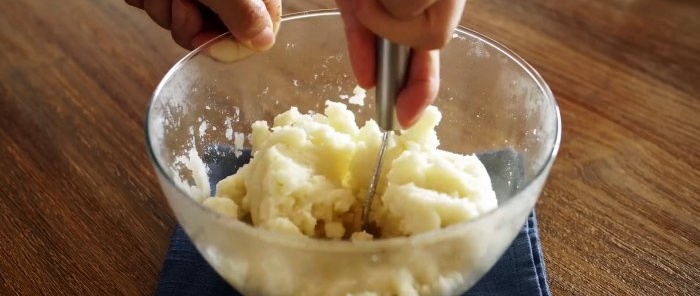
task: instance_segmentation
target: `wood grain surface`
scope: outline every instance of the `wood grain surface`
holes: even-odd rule
[[[543,76],[557,97],[563,117],[563,141],[559,155],[538,205],[540,231],[553,295],[700,295],[700,87],[700,2],[691,0],[611,0],[607,1],[491,0],[469,0],[462,24],[492,37],[526,58]],[[169,33],[153,24],[146,14],[117,0],[75,0],[55,1],[4,1],[0,14],[0,270],[0,295],[152,295],[175,221],[158,186],[145,150],[143,128],[146,106],[156,83],[185,52],[171,41]],[[285,1],[285,12],[332,6],[332,1]]]

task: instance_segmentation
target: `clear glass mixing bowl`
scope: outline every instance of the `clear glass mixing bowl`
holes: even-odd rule
[[[273,50],[232,63],[218,62],[207,54],[224,36],[209,43],[187,55],[170,70],[157,87],[148,110],[146,129],[148,150],[164,193],[179,222],[209,264],[239,291],[247,295],[341,295],[370,292],[380,295],[458,295],[469,289],[489,270],[509,246],[530,213],[541,191],[557,153],[561,132],[559,111],[551,91],[537,72],[523,60],[493,40],[465,28],[458,28],[441,55],[441,87],[436,104],[444,115],[438,131],[442,149],[460,153],[481,153],[487,151],[511,151],[495,165],[487,165],[499,203],[498,208],[473,220],[436,231],[409,237],[360,242],[332,241],[289,236],[255,228],[245,223],[216,214],[191,198],[180,180],[193,185],[193,173],[177,162],[193,148],[202,156],[219,144],[232,143],[232,132],[249,133],[251,122],[270,119],[294,105],[303,110],[322,111],[326,99],[338,101],[339,95],[351,95],[356,85],[349,64],[342,22],[336,11],[318,11],[285,16]],[[373,96],[370,90],[364,107],[349,105],[356,112],[358,123],[364,123],[373,113]],[[243,146],[250,147],[247,138]]]

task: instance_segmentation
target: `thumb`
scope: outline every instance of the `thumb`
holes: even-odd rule
[[[268,0],[200,0],[203,4],[209,7],[212,11],[216,13],[229,30],[236,40],[250,48],[262,51],[270,48],[274,44],[275,36],[273,29],[273,21],[265,1],[270,2],[276,2]]]

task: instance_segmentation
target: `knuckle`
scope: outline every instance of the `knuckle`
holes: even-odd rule
[[[264,4],[260,1],[250,1],[249,4],[242,7],[240,13],[240,17],[236,24],[238,33],[242,35],[247,38],[255,37],[258,33],[264,29],[265,25],[264,19],[263,17],[266,10]]]
[[[449,41],[451,37],[451,31],[445,28],[439,28],[433,27],[424,32],[423,36],[419,41],[418,47],[422,49],[428,50],[439,49],[445,46]]]
[[[382,0],[382,4],[387,12],[395,19],[405,21],[414,19],[422,13],[423,9],[419,2],[414,1],[396,0]]]
[[[452,31],[454,31],[449,28],[448,24],[442,21],[437,22],[429,23],[422,35],[421,42],[421,46],[424,49],[439,49],[445,46],[449,42],[452,37]]]

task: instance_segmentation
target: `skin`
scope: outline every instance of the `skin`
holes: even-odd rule
[[[397,98],[397,116],[400,124],[405,128],[412,126],[418,119],[426,107],[436,98],[439,87],[439,49],[447,44],[461,16],[466,0],[336,0],[344,22],[350,58],[354,72],[359,85],[366,89],[372,88],[376,85],[375,70],[376,66],[375,49],[375,36],[381,36],[399,44],[407,45],[413,48],[411,67],[406,85]],[[179,45],[190,50],[229,30],[237,41],[258,51],[264,51],[272,47],[274,43],[273,22],[281,17],[281,0],[125,0],[127,4],[143,9],[160,27],[170,30],[173,40]]]

